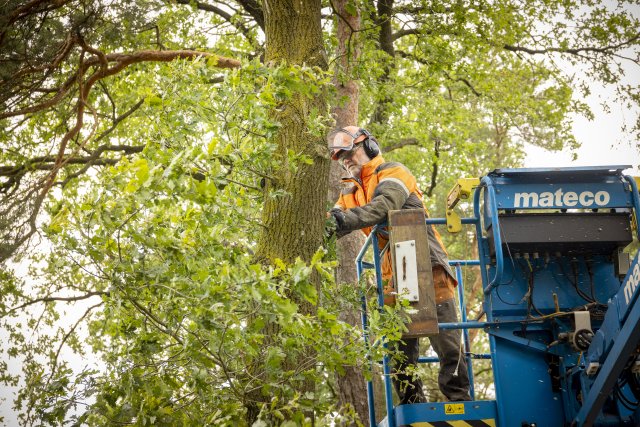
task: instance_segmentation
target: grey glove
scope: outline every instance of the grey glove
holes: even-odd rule
[[[330,218],[329,218],[334,225],[334,231],[338,238],[342,237],[347,234],[349,234],[352,230],[346,229],[345,224],[345,217],[344,213],[341,209],[337,208],[330,209]]]

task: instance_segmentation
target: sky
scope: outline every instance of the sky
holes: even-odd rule
[[[591,121],[577,115],[573,115],[573,134],[582,145],[576,152],[578,158],[572,161],[572,153],[568,151],[553,153],[534,146],[526,147],[525,167],[607,166],[614,165],[632,165],[633,169],[625,170],[626,175],[640,176],[640,141],[629,133],[622,132],[622,126],[627,125],[630,129],[640,113],[640,108],[628,109],[614,100],[614,86],[604,86],[594,80],[589,86],[592,95],[582,99],[591,109],[595,117]],[[625,75],[620,83],[640,88],[640,67],[628,60],[618,59]],[[556,63],[569,75],[574,75],[580,79],[585,77],[582,70],[572,68],[568,62],[556,57]],[[640,4],[626,4],[621,7],[635,17],[640,17]],[[619,6],[617,1],[602,0],[601,5],[616,10]],[[621,51],[628,57],[635,58],[638,54],[631,51]],[[605,112],[602,107],[603,103],[607,104],[609,111]]]
[[[595,119],[590,120],[578,115],[572,115],[573,123],[573,134],[581,146],[576,152],[577,158],[572,161],[572,153],[568,150],[557,152],[552,152],[530,145],[526,147],[525,167],[609,166],[614,165],[632,165],[633,169],[626,170],[625,174],[636,176],[640,176],[640,141],[628,132],[623,132],[622,128],[625,124],[630,128],[640,113],[640,108],[630,110],[614,101],[613,87],[600,86],[595,82],[591,87],[592,95],[583,100],[591,107]],[[626,74],[623,82],[636,87],[640,86],[640,66],[624,66]],[[602,102],[608,105],[609,111],[605,112],[602,107]],[[637,11],[640,15],[640,6]]]
[[[640,149],[637,141],[629,141],[628,135],[624,135],[620,129],[620,116],[599,112],[594,121],[589,121],[583,118],[574,118],[574,134],[582,146],[576,151],[577,158],[572,161],[572,153],[568,150],[555,153],[530,145],[526,147],[526,154],[524,166],[530,168],[549,167],[632,165],[633,169],[628,169],[624,173],[629,175],[640,176]]]

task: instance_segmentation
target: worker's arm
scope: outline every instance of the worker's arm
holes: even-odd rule
[[[408,188],[401,180],[393,178],[381,180],[376,188],[371,202],[361,207],[355,207],[350,209],[344,210],[334,208],[331,212],[336,222],[336,231],[339,235],[355,230],[375,225],[387,220],[388,211],[401,209],[410,194]]]

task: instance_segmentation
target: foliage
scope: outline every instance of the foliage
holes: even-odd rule
[[[626,82],[640,63],[638,48],[638,17],[631,3],[621,2],[616,7],[573,1],[560,3],[551,1],[519,2],[407,2],[381,1],[378,5],[388,5],[390,11],[387,17],[381,15],[381,6],[374,10],[363,6],[363,32],[372,36],[361,35],[365,47],[353,75],[362,82],[361,123],[367,123],[388,153],[402,148],[405,153],[393,155],[415,171],[424,171],[424,190],[432,189],[452,173],[456,175],[483,173],[497,166],[516,166],[521,161],[524,144],[533,144],[550,150],[575,149],[579,143],[572,135],[572,113],[593,117],[584,101],[594,86],[609,85],[615,89],[619,102],[629,107],[637,105],[635,91]],[[626,130],[638,134],[638,118],[634,117]]]
[[[295,235],[312,258],[258,264],[253,254],[266,224],[262,215],[266,200],[290,212],[307,207],[286,205],[288,190],[272,185],[282,176],[299,176],[310,189],[324,181],[306,173],[324,153],[282,149],[283,119],[296,96],[307,100],[326,93],[330,73],[302,64],[262,65],[265,19],[260,3],[250,0],[233,2],[64,0],[3,3],[0,21],[0,231],[4,245],[0,249],[0,318],[3,340],[0,382],[20,388],[15,403],[23,424],[90,424],[234,425],[245,423],[244,413],[258,391],[262,405],[257,425],[327,423],[338,412],[350,423],[352,414],[335,407],[331,373],[365,361],[360,333],[338,320],[339,311],[360,304],[356,289],[334,283],[332,249],[327,254],[314,243],[320,239]],[[434,216],[442,216],[442,197],[457,176],[477,176],[493,168],[519,165],[524,142],[555,150],[578,145],[571,134],[571,113],[590,115],[583,99],[594,85],[613,85],[624,105],[638,105],[637,87],[625,84],[626,65],[638,66],[638,21],[621,1],[619,8],[583,1],[440,2],[380,0],[349,3],[348,13],[360,12],[362,29],[350,39],[350,48],[362,52],[356,61],[339,72],[337,82],[360,82],[360,120],[380,139],[387,158],[404,162],[417,176]],[[324,110],[317,108],[307,113],[300,131],[312,141],[323,140]],[[371,316],[377,336],[398,337],[399,319],[394,311]],[[445,236],[452,254],[472,259],[470,235]],[[324,43],[328,51],[338,43],[332,32],[340,16],[325,4]],[[19,254],[29,242],[41,241],[48,251]],[[30,274],[15,273],[11,258],[30,267]],[[23,372],[15,376],[6,361],[20,360]],[[314,383],[314,392],[298,393],[300,383]],[[574,78],[574,68],[587,73],[584,82]],[[637,122],[628,131],[639,133]]]
[[[307,376],[317,381],[339,364],[363,357],[360,337],[350,327],[337,320],[336,309],[343,302],[321,250],[308,265],[299,260],[291,266],[280,262],[269,269],[252,261],[261,197],[259,181],[272,168],[269,135],[279,127],[266,116],[271,106],[286,99],[306,70],[286,66],[272,70],[252,63],[229,75],[220,93],[197,90],[207,72],[206,62],[169,64],[167,75],[181,78],[158,81],[168,94],[147,106],[161,122],[141,117],[131,121],[137,140],[146,145],[142,153],[92,176],[83,176],[78,185],[47,205],[49,218],[43,229],[54,250],[42,258],[39,285],[29,293],[24,288],[7,286],[4,300],[16,302],[3,306],[4,327],[13,330],[8,317],[22,315],[20,310],[10,308],[32,297],[30,304],[55,296],[62,301],[45,305],[41,320],[53,327],[64,309],[64,299],[86,300],[89,306],[79,321],[87,326],[90,351],[104,360],[98,371],[77,372],[48,347],[33,347],[23,336],[9,352],[47,361],[25,371],[27,384],[16,401],[27,424],[39,420],[56,424],[76,412],[77,422],[92,425],[122,423],[177,425],[242,423],[245,399],[256,388],[272,399],[272,407],[264,409],[266,417],[279,417],[278,412],[289,411],[287,418],[303,422],[309,408],[325,414],[333,407],[327,390],[319,389],[315,395],[297,395],[296,383]],[[54,329],[51,335],[42,337],[81,350],[79,334]],[[291,299],[292,295],[313,305],[323,304],[316,316],[304,315]],[[312,348],[315,356],[304,365],[282,368]],[[316,273],[325,278],[319,294],[309,280]],[[265,338],[273,325],[278,325],[277,337]],[[72,409],[79,403],[88,404],[87,409]]]

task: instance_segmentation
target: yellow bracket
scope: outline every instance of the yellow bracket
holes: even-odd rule
[[[460,216],[453,210],[447,209],[446,213],[447,231],[451,233],[456,233],[462,231],[462,225]]]
[[[632,232],[635,237],[637,230],[638,226],[638,222],[637,224],[639,214],[637,211],[632,217],[631,221],[632,231]],[[635,179],[636,184],[639,189],[639,194],[640,192],[640,177],[633,177],[634,181]]]
[[[459,178],[456,182],[456,184],[447,196],[447,209],[446,214],[447,230],[452,233],[456,233],[462,231],[462,225],[460,216],[455,212],[453,210],[460,200],[465,200],[469,198],[474,190],[480,183],[479,178]]]

